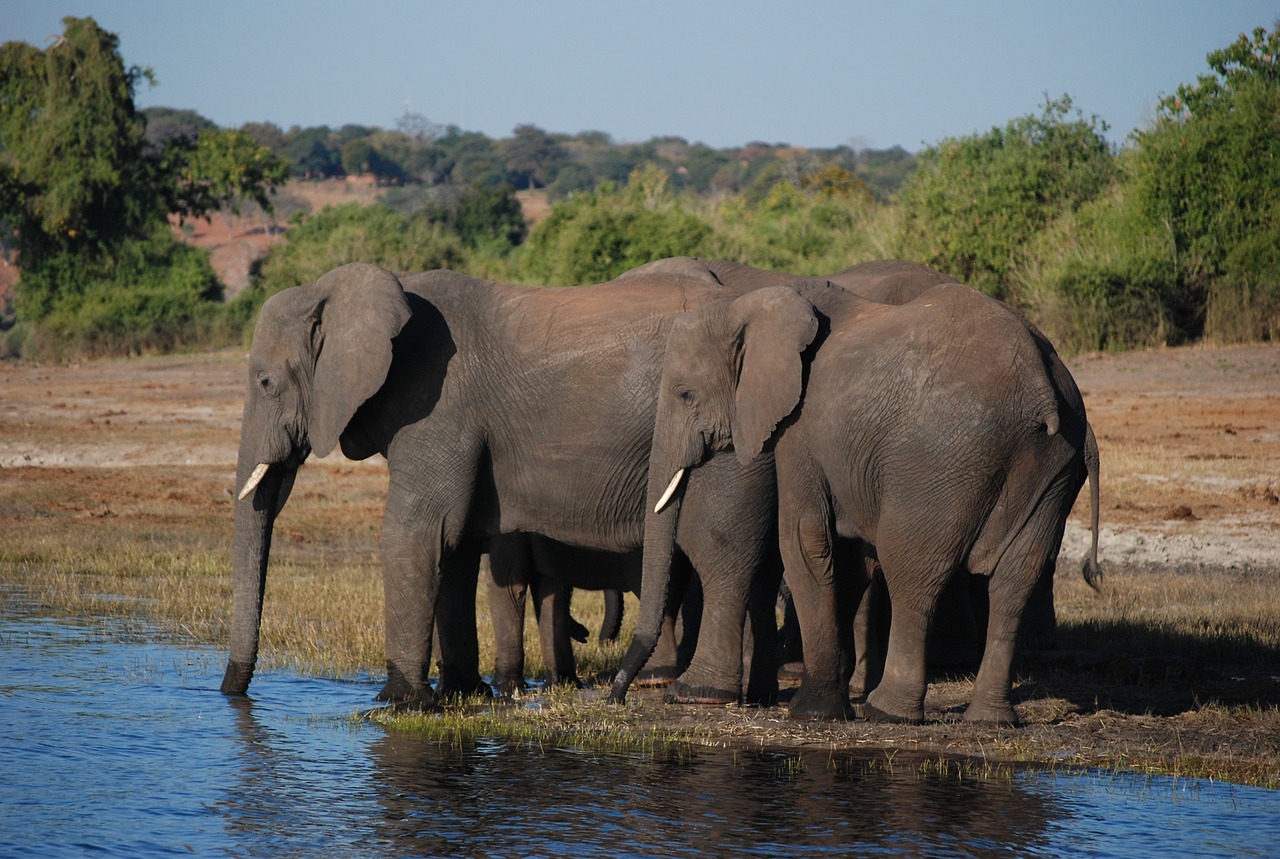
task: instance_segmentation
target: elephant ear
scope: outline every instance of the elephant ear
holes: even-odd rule
[[[354,263],[332,270],[316,281],[315,288],[319,296],[313,320],[313,348],[316,354],[311,413],[308,434],[313,453],[321,458],[331,452],[360,405],[380,389],[385,381],[392,361],[392,341],[408,321],[411,313],[403,288],[394,274],[378,266],[362,263]]]
[[[732,312],[739,331],[740,346],[734,411],[731,429],[738,458],[744,465],[758,455],[777,427],[799,404],[803,390],[803,353],[816,337],[819,325],[814,307],[790,286],[779,286],[754,291],[734,301]]]

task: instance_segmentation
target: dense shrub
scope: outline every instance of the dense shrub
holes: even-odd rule
[[[575,284],[604,281],[652,260],[672,256],[706,254],[712,227],[695,209],[669,193],[666,174],[655,168],[633,172],[631,182],[622,190],[607,184],[595,193],[576,195],[561,204],[531,233],[520,270],[529,280],[546,284]]]
[[[1245,239],[1235,246],[1225,259],[1223,274],[1210,286],[1207,298],[1205,331],[1208,337],[1219,343],[1244,342],[1280,339],[1280,228],[1274,228]]]
[[[313,281],[326,272],[350,262],[359,261],[374,263],[395,271],[419,271],[437,268],[457,268],[464,257],[464,250],[458,237],[439,224],[432,224],[421,218],[403,216],[382,205],[365,206],[352,203],[325,209],[316,214],[304,217],[288,231],[288,242],[273,248],[255,267],[255,288],[249,291],[246,300],[259,301],[284,288]]]
[[[945,140],[920,154],[920,166],[902,193],[906,252],[996,297],[1017,301],[1013,271],[1028,242],[1051,221],[1106,191],[1114,176],[1114,157],[1104,137],[1107,126],[1095,117],[1087,120],[1077,112],[1073,119],[1071,98],[1048,100],[1042,113],[1015,119],[1002,128],[965,138]]]
[[[226,345],[238,338],[240,323],[219,300],[222,290],[208,261],[208,253],[174,241],[166,230],[156,230],[149,238],[122,240],[114,258],[93,258],[66,252],[34,272],[24,272],[23,278],[31,280],[20,296],[18,311],[23,321],[16,337],[10,336],[11,346],[20,344],[23,354],[52,358],[79,355],[131,354],[168,351],[182,347]],[[28,313],[28,302],[33,299],[42,301],[39,314]],[[56,290],[44,278],[59,278],[67,288]]]

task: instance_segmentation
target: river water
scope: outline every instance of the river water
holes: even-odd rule
[[[370,706],[378,685],[263,673],[254,680],[251,700],[228,700],[217,691],[225,656],[213,649],[152,644],[143,625],[119,620],[63,621],[11,614],[0,617],[0,856],[165,855],[293,856],[674,857],[743,856],[1279,856],[1280,792],[1191,780],[1021,771],[1010,781],[926,776],[913,765],[884,768],[856,758],[711,750],[674,758],[524,748],[496,739],[459,749],[396,734],[348,716]]]

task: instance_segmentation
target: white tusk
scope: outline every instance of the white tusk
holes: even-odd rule
[[[259,463],[250,475],[237,497],[241,500],[247,498],[256,488],[266,474],[269,468],[269,464],[265,463]]]
[[[654,514],[661,513],[674,494],[685,472],[685,468],[679,468],[675,474],[664,492],[654,508]]]

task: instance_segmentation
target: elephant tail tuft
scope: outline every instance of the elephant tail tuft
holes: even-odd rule
[[[1082,565],[1082,574],[1086,582],[1096,591],[1100,591],[1100,584],[1103,577],[1103,571],[1098,560],[1098,551],[1100,520],[1100,488],[1099,484],[1100,460],[1095,433],[1090,425],[1086,422],[1084,454],[1087,478],[1090,488],[1091,520],[1091,542],[1090,551]]]

